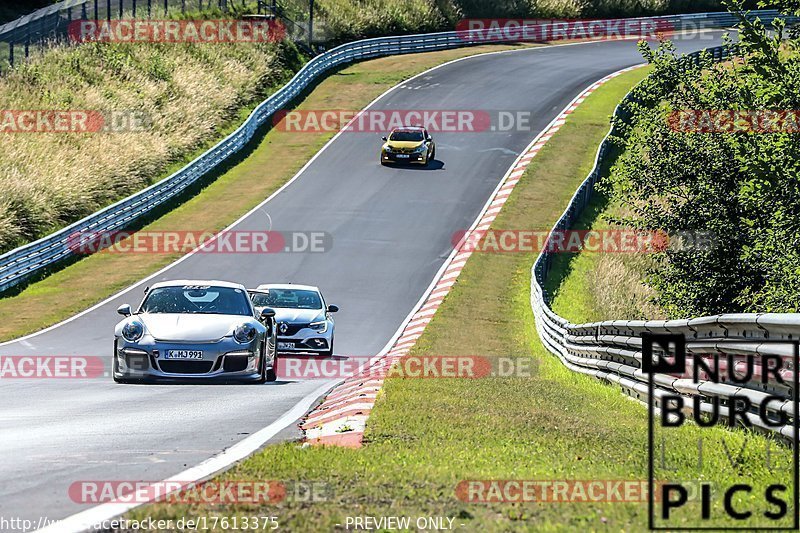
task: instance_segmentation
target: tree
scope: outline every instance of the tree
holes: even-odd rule
[[[727,6],[740,17],[740,60],[716,65],[708,56],[695,66],[682,62],[669,41],[652,50],[643,42],[640,50],[654,68],[654,73],[634,91],[636,103],[628,106],[632,119],[620,122],[617,140],[626,149],[617,166],[601,187],[626,208],[626,215],[613,219],[615,223],[645,230],[663,230],[672,235],[678,232],[710,232],[714,237],[712,248],[670,249],[658,255],[657,266],[649,272],[648,281],[657,290],[657,303],[673,318],[726,312],[753,311],[793,312],[800,309],[797,298],[800,287],[800,132],[791,129],[794,110],[800,110],[800,63],[796,49],[798,41],[794,36],[788,39],[784,21],[775,21],[772,36],[760,21],[746,20],[739,0]],[[692,133],[684,130],[711,124],[703,118],[738,117],[735,130],[724,133]],[[800,8],[800,0],[785,0],[777,5],[785,14],[795,14]],[[759,122],[748,125],[755,116]]]

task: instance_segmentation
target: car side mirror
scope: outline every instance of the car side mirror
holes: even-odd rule
[[[380,138],[384,141],[388,141],[387,137],[385,136],[384,136]]]
[[[117,313],[123,316],[127,317],[132,315],[131,305],[127,304],[122,304],[124,305],[119,306],[117,310]]]
[[[339,311],[339,307],[335,305],[329,305],[327,309],[327,312],[331,313],[335,313]]]
[[[274,318],[276,314],[275,310],[270,308],[263,308],[260,314],[260,319],[263,321],[269,319]]]

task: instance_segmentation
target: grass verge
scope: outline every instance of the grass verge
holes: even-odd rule
[[[202,192],[143,228],[144,231],[220,231],[251,209],[293,176],[333,135],[329,133],[309,133],[285,132],[272,129],[254,142],[248,156],[237,159],[237,163],[204,188]],[[81,260],[27,287],[18,294],[0,299],[0,340],[7,340],[35,331],[69,317],[175,261],[181,254],[120,254],[100,253]],[[450,60],[486,52],[518,48],[522,46],[488,45],[477,47],[377,59],[353,65],[327,77],[298,105],[297,109],[361,109],[387,89],[413,75]]]
[[[646,480],[647,411],[612,387],[571,372],[543,348],[535,331],[529,302],[531,254],[474,254],[413,352],[418,355],[466,355],[531,357],[537,370],[532,377],[469,379],[388,379],[367,426],[364,448],[357,450],[328,447],[302,447],[293,442],[267,448],[220,476],[222,480],[268,480],[318,482],[327,483],[327,498],[312,503],[291,498],[265,506],[160,504],[143,507],[129,514],[130,519],[210,516],[276,515],[282,528],[290,530],[343,530],[349,516],[441,516],[454,518],[453,528],[486,531],[585,531],[594,530],[639,531],[647,528],[647,506],[641,503],[586,503],[552,504],[467,503],[456,498],[455,489],[461,480],[513,479],[518,480]],[[551,227],[592,165],[597,146],[608,130],[608,117],[627,90],[646,73],[641,69],[613,80],[588,99],[540,153],[521,180],[493,227],[501,229],[543,229]],[[763,486],[774,474],[763,463],[763,452],[769,441],[759,435],[686,425],[671,434],[664,462],[674,469],[669,479],[697,480],[697,440],[704,438],[704,471],[712,484],[727,485],[744,471],[755,487]],[[751,498],[734,498],[735,505],[763,508],[758,487]],[[787,451],[772,444],[773,463],[786,461]],[[583,299],[582,290],[561,291],[558,298]],[[731,460],[722,450],[723,441],[732,454],[744,451]],[[690,514],[677,517],[689,526]]]

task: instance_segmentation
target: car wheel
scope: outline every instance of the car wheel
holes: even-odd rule
[[[264,378],[266,382],[275,382],[277,379],[277,374],[275,369],[273,365],[273,368],[268,369],[265,374]],[[277,363],[277,358],[276,356],[275,363]]]
[[[257,384],[261,384],[267,381],[266,370],[265,372],[266,362],[266,354],[267,356],[266,348],[267,346],[266,341],[262,344],[262,356],[259,365],[258,374],[260,375],[256,381]]]
[[[277,348],[273,354],[273,363],[271,368],[266,370],[264,374],[264,380],[267,382],[273,382],[277,380],[277,374],[276,370],[278,362]]]

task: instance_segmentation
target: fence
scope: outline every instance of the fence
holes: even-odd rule
[[[642,333],[669,334],[682,334],[686,336],[688,353],[708,357],[731,355],[734,364],[744,365],[748,356],[776,356],[781,358],[785,369],[781,374],[785,383],[793,383],[793,343],[800,339],[800,314],[730,314],[699,318],[664,321],[644,321],[616,320],[587,324],[573,324],[553,312],[549,305],[544,284],[556,255],[545,247],[532,268],[531,303],[539,335],[546,348],[555,355],[570,369],[618,385],[627,394],[641,401],[648,401],[648,375],[642,371]],[[659,407],[662,396],[667,392],[701,397],[700,411],[711,412],[713,398],[722,402],[721,413],[726,416],[732,401],[738,398],[748,398],[757,410],[771,393],[785,399],[782,403],[770,402],[767,412],[772,415],[782,412],[791,418],[795,417],[792,399],[796,391],[771,379],[765,385],[755,373],[746,384],[704,382],[697,384],[688,379],[666,375],[655,375],[654,403]],[[611,147],[610,137],[616,132],[613,126],[598,152],[595,167],[574,195],[564,213],[554,227],[554,231],[571,229],[589,202],[606,157]],[[747,416],[754,427],[776,433],[787,439],[794,439],[794,429],[791,423],[778,427],[769,427],[754,413]],[[730,50],[720,47],[708,50],[712,58],[718,61],[727,58]],[[616,117],[627,120],[623,105],[633,97],[630,92],[614,112]],[[700,60],[700,52],[686,56],[685,61],[696,63]],[[779,340],[789,341],[783,345]]]
[[[63,1],[41,9],[6,24],[0,26],[0,50],[12,66],[21,58],[28,58],[32,48],[45,46],[54,43],[67,42],[69,24],[76,20],[108,20],[126,18],[153,18],[173,16],[191,11],[198,11],[215,7],[221,10],[227,10],[230,2],[235,4],[238,0],[63,0]]]

